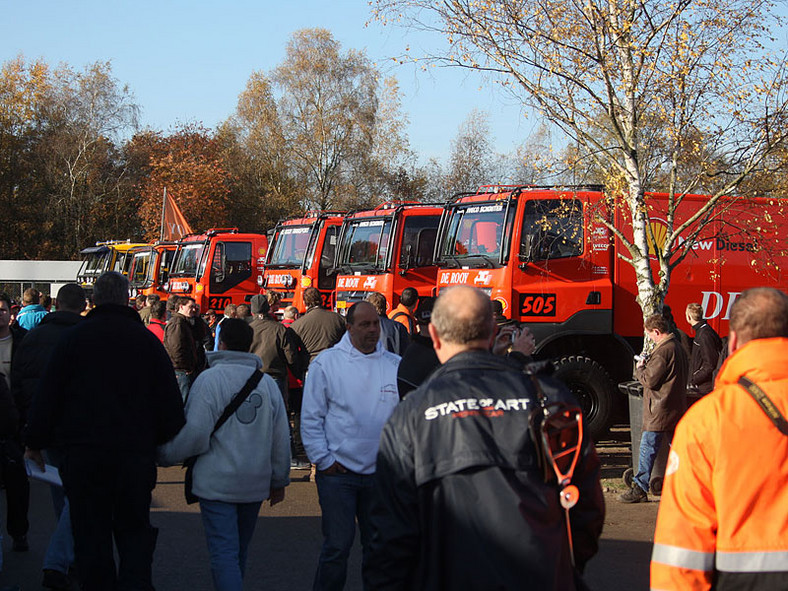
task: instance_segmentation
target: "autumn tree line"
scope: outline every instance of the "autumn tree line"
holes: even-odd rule
[[[648,275],[648,190],[675,192],[676,208],[686,192],[710,194],[709,204],[692,222],[694,232],[716,216],[720,195],[784,195],[786,184],[786,110],[783,61],[752,59],[762,48],[756,41],[768,33],[764,12],[753,12],[745,0],[735,2],[742,19],[731,18],[732,4],[718,9],[686,0],[677,11],[661,0],[604,9],[604,0],[579,7],[576,15],[549,0],[529,0],[529,11],[513,11],[509,1],[486,4],[454,2],[439,6],[414,0],[377,0],[374,14],[387,25],[393,12],[405,26],[420,28],[406,19],[411,10],[434,10],[432,33],[451,40],[446,53],[426,57],[440,64],[467,69],[491,84],[498,83],[544,122],[513,154],[495,154],[485,113],[471,112],[452,138],[435,138],[451,149],[447,162],[422,162],[409,145],[397,80],[383,76],[362,51],[342,48],[328,30],[307,28],[291,35],[282,63],[269,72],[252,72],[233,113],[213,130],[191,122],[166,131],[140,128],[133,92],[113,76],[110,62],[98,62],[81,70],[18,57],[1,65],[0,80],[0,209],[2,259],[74,259],[85,246],[107,239],[151,240],[158,235],[163,190],[174,196],[193,228],[237,227],[243,231],[265,232],[280,219],[311,209],[348,210],[399,198],[443,203],[450,195],[489,183],[602,185],[609,191],[611,206],[628,209],[635,232],[631,237],[611,228],[627,245],[643,279],[643,301],[665,294],[671,269],[688,253],[690,224],[669,222],[670,235],[659,255],[662,280]],[[766,83],[770,70],[781,74]]]
[[[391,198],[443,202],[448,194],[518,174],[502,170],[516,167],[517,156],[494,156],[485,113],[472,112],[451,141],[452,155],[446,166],[434,161],[419,166],[405,134],[407,119],[400,109],[400,91],[394,78],[384,78],[362,51],[342,48],[326,29],[308,29],[292,34],[283,62],[272,71],[252,73],[232,115],[212,130],[194,122],[166,131],[139,128],[139,108],[130,89],[114,77],[110,62],[97,62],[81,70],[18,57],[3,64],[0,74],[0,242],[3,259],[75,259],[83,247],[108,239],[152,240],[158,236],[163,190],[174,196],[193,228],[236,227],[243,231],[263,232],[283,218],[311,209],[332,210],[373,206]]]

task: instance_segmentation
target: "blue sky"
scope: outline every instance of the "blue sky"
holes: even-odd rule
[[[3,25],[0,37],[0,61],[5,62],[22,53],[29,61],[39,57],[54,65],[64,61],[77,70],[96,61],[111,61],[115,77],[130,88],[142,110],[141,122],[145,126],[166,131],[178,122],[200,122],[211,128],[231,115],[252,71],[270,71],[283,60],[285,44],[296,29],[319,27],[329,29],[344,48],[363,49],[383,74],[397,77],[403,96],[403,109],[410,121],[408,136],[422,163],[432,156],[445,162],[458,127],[475,107],[489,114],[494,145],[499,153],[511,152],[526,141],[536,120],[523,117],[520,107],[491,84],[460,70],[443,68],[426,72],[411,65],[397,66],[388,58],[400,54],[407,44],[418,49],[418,40],[402,29],[373,23],[365,27],[370,15],[366,0],[292,0],[285,2],[238,0],[230,2],[195,0],[124,1],[114,0],[0,0]]]

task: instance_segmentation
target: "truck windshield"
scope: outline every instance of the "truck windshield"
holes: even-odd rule
[[[95,281],[96,278],[109,268],[109,259],[111,252],[108,248],[96,249],[96,251],[86,255],[84,259],[77,275],[80,281]]]
[[[376,269],[385,268],[389,247],[392,219],[388,218],[367,219],[351,220],[346,229],[341,247],[339,265],[353,267],[372,267]]]
[[[196,277],[198,269],[206,248],[206,244],[201,242],[183,244],[177,252],[170,275],[174,277]]]
[[[451,212],[441,244],[439,254],[442,260],[452,260],[464,266],[488,266],[498,263],[502,246],[502,238],[507,224],[511,224],[511,215],[506,219],[506,204],[502,202],[494,203],[478,203],[456,206]]]
[[[134,253],[129,276],[130,284],[134,287],[140,288],[148,286],[151,282],[152,272],[151,258],[152,250],[146,250]]]
[[[304,225],[302,226],[288,226],[281,229],[274,238],[274,243],[270,251],[267,266],[288,267],[296,268],[301,266],[308,246],[312,228],[312,225]]]

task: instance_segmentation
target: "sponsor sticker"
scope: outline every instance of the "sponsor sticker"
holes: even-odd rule
[[[547,317],[556,316],[557,297],[556,294],[535,294],[523,293],[520,297],[520,316],[530,316]]]

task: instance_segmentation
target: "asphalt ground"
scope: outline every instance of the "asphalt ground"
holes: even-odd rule
[[[321,543],[320,512],[315,484],[308,479],[309,470],[292,470],[292,484],[287,488],[285,501],[275,507],[263,506],[251,546],[244,590],[310,590]],[[648,589],[648,568],[658,503],[654,500],[646,504],[624,505],[614,501],[621,489],[620,476],[629,464],[628,431],[618,430],[611,439],[600,442],[597,447],[603,462],[603,484],[606,490],[607,515],[599,553],[586,568],[586,581],[592,589],[599,591],[632,591]],[[183,499],[183,469],[175,468],[159,468],[151,515],[152,524],[160,529],[154,564],[154,584],[159,591],[212,591],[212,585],[207,552],[198,505],[187,505]],[[3,532],[4,569],[0,576],[0,586],[16,584],[26,591],[41,589],[41,566],[50,535],[54,528],[54,515],[48,486],[32,480],[29,536],[30,552],[19,553],[11,551],[11,539]],[[360,571],[360,547],[357,541],[351,556],[346,590],[362,590]],[[1,494],[0,515],[5,522],[5,497]]]

